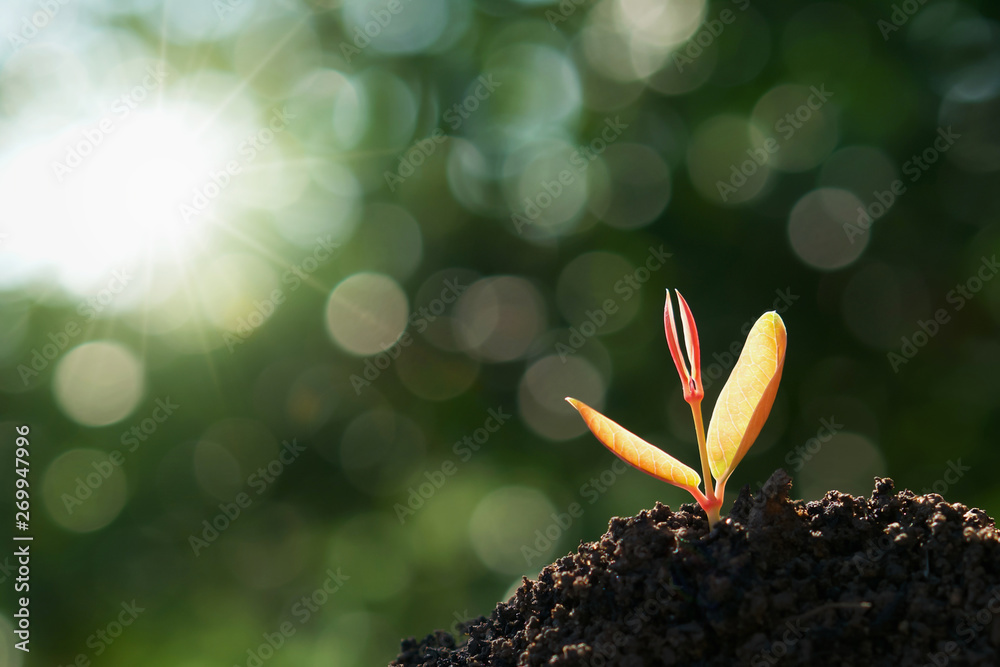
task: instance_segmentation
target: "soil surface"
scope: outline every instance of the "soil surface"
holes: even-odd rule
[[[840,666],[1000,665],[1000,535],[986,512],[946,501],[937,494],[896,493],[891,479],[878,478],[870,500],[830,491],[820,502],[789,501],[790,478],[779,469],[754,497],[745,486],[728,517],[709,532],[706,516],[699,506],[688,503],[675,512],[660,504],[631,518],[614,518],[602,538],[544,568],[535,582],[525,578],[514,596],[485,617],[468,622],[460,639],[441,631],[422,640],[407,639],[392,666],[456,666],[639,667],[659,665]]]

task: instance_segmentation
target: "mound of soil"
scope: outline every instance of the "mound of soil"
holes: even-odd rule
[[[641,667],[653,665],[845,666],[892,665],[1000,665],[1000,537],[992,519],[983,511],[947,501],[937,494],[895,493],[892,479],[877,478],[870,500],[830,491],[820,502],[789,501],[790,478],[779,469],[755,496],[743,488],[730,515],[710,531],[702,508],[688,503],[675,512],[661,504],[630,518],[614,518],[602,538],[544,568],[535,582],[525,578],[514,596],[490,615],[466,623],[463,642],[442,631],[421,640],[407,639],[392,666],[456,666]]]

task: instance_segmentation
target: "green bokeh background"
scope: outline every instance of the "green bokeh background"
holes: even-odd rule
[[[698,457],[689,416],[662,333],[663,289],[680,288],[698,321],[707,390],[706,420],[749,321],[777,306],[788,328],[788,357],[773,416],[731,481],[727,508],[741,485],[762,483],[778,466],[792,474],[797,496],[815,500],[831,489],[869,495],[874,475],[893,477],[899,487],[942,491],[947,499],[999,513],[1000,285],[989,266],[999,249],[1000,25],[991,2],[818,3],[591,0],[579,3],[448,0],[390,3],[360,0],[189,2],[68,0],[25,45],[12,38],[41,5],[19,1],[4,9],[0,76],[0,189],[10,194],[24,148],[94,122],[141,68],[114,73],[115,61],[163,61],[171,74],[156,97],[130,117],[193,99],[217,114],[206,124],[178,115],[199,146],[217,143],[228,127],[266,128],[274,109],[288,108],[296,118],[197,217],[198,241],[163,254],[160,237],[105,266],[88,250],[56,252],[81,227],[121,235],[98,217],[46,219],[54,235],[36,246],[18,245],[45,202],[0,200],[0,304],[0,442],[4,516],[12,516],[14,426],[30,424],[32,485],[31,654],[12,650],[13,576],[2,574],[0,665],[69,665],[82,654],[95,665],[240,665],[286,622],[295,630],[264,665],[386,665],[400,642],[490,611],[527,575],[603,533],[610,517],[690,501],[682,492],[630,469],[622,474],[561,398],[572,393],[696,468]],[[160,398],[180,406],[71,514],[62,499],[153,412]],[[128,158],[139,182],[112,182],[100,207],[158,187],[163,156],[151,150]],[[73,371],[59,365],[90,340],[137,361],[139,385],[111,361]],[[77,309],[121,265],[136,279],[89,323]],[[242,492],[253,502],[196,556],[189,539]],[[71,321],[82,330],[36,377],[21,369]],[[265,485],[249,479],[292,439],[306,450]],[[133,600],[145,611],[109,645],[90,639]],[[339,248],[298,283],[281,281],[328,236]],[[342,586],[304,620],[297,602],[321,588],[330,570],[346,576]],[[897,178],[906,189],[867,230],[852,227]],[[921,172],[907,163],[933,146],[940,128],[959,136]],[[258,328],[237,328],[277,288],[285,298]],[[512,415],[475,450],[464,440],[485,425],[492,409]],[[717,185],[741,168],[753,175],[724,200]],[[661,268],[641,273],[653,247],[671,255]],[[456,303],[434,303],[448,281],[462,286]],[[587,317],[608,298],[614,309],[591,330]],[[610,123],[625,126],[605,147],[592,143]],[[573,171],[572,151],[588,144],[586,169]],[[120,400],[125,407],[98,425],[101,405]],[[163,224],[185,225],[178,204],[174,199]],[[366,361],[387,365],[364,384]],[[553,517],[580,509],[564,529]],[[150,212],[126,209],[135,226]],[[204,164],[223,169],[225,151]],[[58,268],[74,256],[75,274]]]

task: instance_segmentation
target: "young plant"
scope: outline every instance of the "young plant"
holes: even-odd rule
[[[691,406],[705,480],[704,494],[699,488],[701,480],[696,471],[576,399],[565,398],[580,414],[591,431],[613,453],[630,465],[656,478],[684,489],[691,493],[707,514],[711,527],[719,521],[726,483],[735,468],[757,438],[774,402],[784,362],[787,336],[783,321],[774,310],[763,314],[751,329],[741,354],[714,407],[706,439],[702,418],[701,405],[704,394],[701,376],[699,340],[694,319],[685,299],[677,292],[688,362],[686,366],[680,347],[670,293],[667,289],[664,323],[668,346],[682,383],[684,400]]]

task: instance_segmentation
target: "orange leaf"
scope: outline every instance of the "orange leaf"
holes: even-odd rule
[[[696,490],[700,483],[700,477],[694,470],[670,456],[658,448],[635,435],[582,402],[572,398],[565,399],[577,410],[595,436],[613,453],[630,465],[658,479],[691,491]]]
[[[707,446],[711,472],[721,487],[724,483],[756,439],[769,414],[775,398],[784,362],[787,336],[783,321],[775,311],[762,314],[751,330],[741,354],[715,405],[707,436]]]

